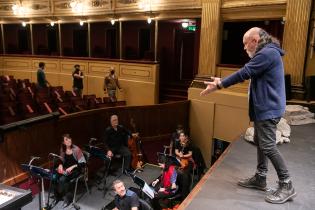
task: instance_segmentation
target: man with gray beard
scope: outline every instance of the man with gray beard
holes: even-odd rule
[[[249,96],[249,114],[250,120],[254,122],[254,141],[257,146],[257,167],[255,175],[249,178],[241,180],[237,183],[241,186],[249,188],[253,188],[266,191],[266,179],[268,168],[268,159],[271,161],[277,173],[279,180],[277,189],[264,198],[267,202],[280,204],[292,199],[297,194],[293,188],[291,179],[285,162],[276,145],[276,127],[284,113],[286,104],[284,75],[284,71],[282,59],[284,52],[279,45],[279,41],[260,28],[254,27],[249,30],[244,34],[243,39],[244,48],[251,60],[240,69],[224,79],[213,77],[211,82],[203,82],[208,86],[199,95],[206,95],[218,89],[226,88],[230,86],[250,79]]]

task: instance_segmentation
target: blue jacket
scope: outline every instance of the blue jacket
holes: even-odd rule
[[[249,91],[249,116],[251,121],[258,121],[281,117],[284,114],[286,102],[285,90],[284,71],[283,64],[281,56],[285,55],[284,52],[276,43],[270,43],[255,54],[253,58],[240,69],[222,80],[222,86],[226,88],[234,84],[242,82],[245,80],[251,79]]]

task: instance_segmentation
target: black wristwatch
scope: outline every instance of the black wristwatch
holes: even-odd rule
[[[222,89],[223,85],[222,87],[222,83],[216,85],[217,89],[220,89],[218,90]]]

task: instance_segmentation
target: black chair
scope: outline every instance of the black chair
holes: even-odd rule
[[[84,151],[82,151],[84,156],[86,160],[86,163],[85,167],[82,168],[82,173],[77,177],[71,180],[70,183],[75,183],[75,187],[73,196],[72,205],[75,209],[80,209],[80,208],[76,202],[76,198],[78,182],[82,179],[85,185],[86,191],[87,189],[88,194],[92,194],[91,193],[88,187],[88,162],[90,155],[88,152]]]
[[[138,209],[143,210],[153,210],[153,207],[146,201],[140,198],[139,197],[140,208]]]
[[[183,185],[183,179],[179,172],[177,178],[176,182],[177,186],[177,189],[173,195],[165,199],[168,201],[167,204],[168,208],[173,208],[176,204],[181,203],[184,198],[182,193]]]

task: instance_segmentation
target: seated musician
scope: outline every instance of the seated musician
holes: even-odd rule
[[[181,132],[179,135],[179,142],[176,146],[175,151],[176,158],[179,160],[181,165],[179,169],[179,173],[181,174],[183,180],[182,193],[185,198],[188,195],[190,191],[189,186],[190,188],[191,178],[190,173],[192,170],[194,163],[192,156],[193,155],[192,151],[192,147],[189,140],[187,135],[185,133]]]
[[[176,167],[173,163],[171,159],[170,159],[163,155],[162,159],[159,164],[162,169],[162,173],[161,176],[154,181],[153,180],[152,185],[155,189],[157,193],[154,198],[152,202],[154,210],[158,210],[163,208],[167,208],[167,203],[165,199],[172,196],[176,193],[177,189],[176,180],[177,182],[177,172]]]
[[[131,161],[131,153],[129,149],[128,148],[128,139],[131,135],[130,131],[129,131],[121,125],[119,125],[118,116],[113,114],[110,118],[110,126],[106,128],[104,135],[104,142],[107,147],[108,147],[107,156],[111,158],[112,156],[113,158],[114,154],[119,154],[123,156],[124,158],[124,169],[127,173],[131,171],[130,165]]]
[[[114,202],[115,204],[115,208],[112,209],[115,210],[138,210],[140,206],[139,199],[139,198],[136,193],[130,190],[126,190],[126,189],[123,182],[120,180],[115,180],[113,183],[113,189],[114,189],[116,194]]]
[[[177,145],[179,142],[179,137],[180,133],[184,132],[184,129],[182,125],[180,124],[178,124],[175,132],[172,133],[170,144],[169,155],[174,155],[175,153],[175,149]]]
[[[177,158],[181,163],[181,167],[179,167],[183,170],[186,170],[190,168],[188,167],[191,167],[193,161],[192,158],[192,148],[189,141],[188,136],[183,132],[182,131],[179,135],[179,143],[176,145],[175,150],[175,154]]]
[[[64,200],[64,207],[68,206],[71,202],[72,198],[72,194],[69,190],[70,180],[71,180],[79,176],[81,172],[81,168],[86,164],[85,158],[80,148],[72,143],[72,140],[69,134],[64,134],[60,150],[60,155],[62,158],[62,163],[58,165],[57,172],[58,172],[57,185],[55,192],[56,201],[62,200],[62,196]]]

